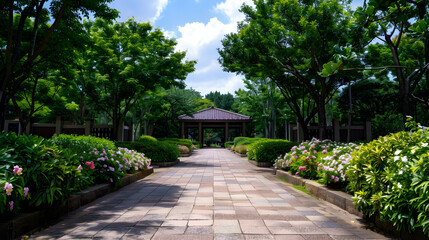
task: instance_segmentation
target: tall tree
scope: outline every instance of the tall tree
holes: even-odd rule
[[[297,86],[304,91],[304,95],[308,94],[317,106],[309,116],[318,115],[318,121],[321,128],[320,137],[326,138],[326,105],[340,85],[347,81],[349,76],[341,74],[326,76],[322,75],[323,64],[329,62],[335,55],[337,50],[336,46],[348,44],[353,38],[355,47],[361,47],[368,43],[364,33],[365,29],[353,25],[353,20],[347,5],[348,1],[310,0],[312,1],[290,0],[279,1],[271,0],[255,0],[255,9],[249,6],[244,6],[241,10],[246,16],[245,20],[239,24],[239,32],[227,35],[222,41],[223,47],[219,52],[221,56],[220,61],[225,70],[244,74],[249,77],[261,75],[265,77],[269,77],[275,82],[285,95],[292,90],[288,86]],[[296,115],[302,109],[293,103]],[[307,125],[301,117],[302,126]]]
[[[31,75],[31,71],[33,67],[50,55],[51,51],[45,51],[49,48],[68,45],[69,50],[73,49],[73,44],[79,44],[79,41],[74,41],[79,35],[81,28],[80,20],[82,16],[88,16],[91,12],[97,17],[109,19],[115,18],[119,13],[115,10],[111,9],[106,5],[113,0],[79,1],[63,0],[33,0],[29,1],[25,0],[5,0],[0,3],[0,82],[0,129],[3,129],[7,111],[7,106],[9,101],[16,93],[20,88],[22,84]],[[63,56],[68,52],[63,51]],[[52,41],[54,38],[60,41]],[[52,21],[52,24],[47,24]],[[60,36],[55,38],[56,35]]]
[[[89,91],[88,94],[92,102],[103,111],[107,113],[112,120],[113,124],[113,138],[117,139],[119,127],[134,104],[143,96],[146,91],[153,90],[157,87],[162,87],[167,89],[173,86],[184,86],[183,81],[190,72],[194,71],[195,61],[185,61],[185,52],[175,52],[176,41],[165,37],[159,29],[152,30],[152,26],[148,23],[138,23],[131,18],[124,23],[119,23],[111,24],[107,21],[101,19],[97,19],[91,29],[91,37],[94,42],[94,48],[91,53],[94,65],[93,68],[97,72],[96,79],[96,85],[94,91]]]
[[[234,98],[232,94],[228,93],[226,94],[221,94],[220,92],[216,91],[215,92],[211,92],[205,96],[205,98],[210,100],[210,101],[214,102],[216,108],[217,107],[226,110],[232,110],[232,106],[234,102]]]
[[[399,94],[398,102],[401,107],[404,121],[406,116],[411,114],[410,101],[411,97],[423,104],[429,109],[429,17],[428,13],[429,9],[429,2],[426,0],[420,0],[416,1],[412,0],[372,0],[367,2],[365,1],[363,7],[357,8],[355,15],[358,23],[368,28],[377,29],[377,39],[385,44],[390,51],[391,61],[384,65],[377,64],[371,65],[369,69],[390,69],[398,82]],[[421,49],[416,56],[409,58],[409,53],[418,48]],[[422,92],[419,96],[412,94],[417,87]],[[421,80],[426,78],[426,83],[421,85]],[[345,68],[348,70],[363,70],[354,68]],[[405,47],[410,44],[414,44],[413,48]],[[338,65],[333,68],[339,68]]]

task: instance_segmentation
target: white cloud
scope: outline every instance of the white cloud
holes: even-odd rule
[[[156,10],[155,15],[150,21],[150,22],[154,23],[160,16],[162,12],[168,4],[168,0],[156,0],[158,1],[154,1],[155,7]]]
[[[236,22],[241,21],[244,19],[244,15],[239,11],[244,2],[246,5],[254,6],[253,1],[251,0],[244,0],[240,1],[234,0],[225,0],[225,2],[220,3],[216,5],[215,10],[219,11],[226,15],[231,23],[238,23]]]
[[[219,70],[219,64],[216,59],[212,59],[210,62],[210,64],[205,66],[199,69],[197,65],[197,70],[195,72],[196,75],[208,73],[214,70]]]
[[[165,35],[166,37],[171,39],[172,38],[176,38],[176,33],[174,31],[170,31],[163,29],[160,30],[164,33],[164,37]]]
[[[212,47],[216,49],[224,35],[233,31],[237,28],[234,24],[225,24],[221,22],[215,17],[214,17],[206,24],[198,22],[188,23],[178,28],[182,36],[177,40],[178,42],[177,49],[183,51],[187,51],[187,56],[191,59],[198,59],[204,48],[210,45],[217,45]]]

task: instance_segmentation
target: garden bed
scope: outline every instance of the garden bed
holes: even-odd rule
[[[101,184],[85,190],[78,194],[74,194],[70,196],[66,204],[60,205],[55,205],[49,208],[31,213],[21,213],[9,221],[0,223],[0,233],[1,239],[13,239],[46,226],[50,223],[64,215],[107,194],[111,193],[123,187],[146,177],[153,173],[153,168],[151,169],[147,169],[137,173],[128,175],[121,179],[121,183],[117,186],[110,184]]]

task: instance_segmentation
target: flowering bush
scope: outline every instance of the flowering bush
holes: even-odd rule
[[[352,157],[351,153],[355,150],[359,149],[360,145],[352,143],[347,144],[341,143],[336,143],[336,147],[332,151],[328,152],[327,150],[322,151],[322,154],[326,154],[326,157],[322,157],[318,167],[320,182],[326,185],[334,186],[338,187],[342,187],[346,186],[348,182],[348,178],[346,172],[350,164]]]
[[[365,215],[370,216],[379,216],[381,220],[389,220],[399,229],[406,229],[411,232],[417,228],[422,228],[425,234],[429,236],[429,131],[426,129],[419,129],[414,132],[400,132],[380,138],[362,146],[358,151],[354,152],[350,167],[347,174],[350,179],[350,186],[352,191],[354,191],[354,202]]]
[[[123,148],[103,149],[97,150],[97,148],[87,149],[96,146],[113,146],[109,140],[80,136],[75,138],[63,135],[58,138],[47,140],[37,136],[16,135],[15,133],[0,133],[0,216],[8,216],[22,208],[31,210],[39,206],[45,207],[55,203],[64,201],[74,192],[78,192],[95,184],[109,182],[117,184],[126,173],[130,173],[149,168],[150,160],[144,154]],[[61,147],[55,145],[56,141]]]
[[[179,149],[179,152],[182,154],[189,154],[190,152],[189,148],[185,146],[181,145],[178,145]]]
[[[280,156],[275,162],[274,167],[288,171],[294,174],[305,178],[314,179],[317,177],[317,171],[319,164],[322,160],[321,161],[321,156],[331,150],[335,147],[335,143],[329,140],[325,140],[321,141],[314,138],[310,141],[306,141],[297,146],[292,147],[290,152],[286,153],[284,156]]]
[[[74,156],[60,150],[56,146],[42,138],[37,136],[16,135],[15,133],[3,133],[0,134],[0,188],[0,214],[4,214],[8,215],[19,210],[21,208],[27,208],[36,207],[42,205],[52,205],[55,201],[61,202],[68,198],[71,192],[80,191],[85,182],[80,180],[81,174],[76,165],[78,162]]]

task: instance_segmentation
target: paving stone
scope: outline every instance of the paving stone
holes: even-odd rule
[[[365,229],[356,216],[349,215],[333,208],[328,204],[296,191],[277,179],[272,174],[272,170],[253,166],[245,159],[223,149],[202,149],[197,151],[190,157],[181,159],[181,163],[173,167],[157,168],[153,175],[120,189],[76,210],[63,218],[60,223],[29,238],[34,239],[88,239],[92,238],[107,239],[171,239],[175,240],[188,239],[286,239],[290,240],[323,239],[351,240],[358,239],[389,239],[381,234]]]

